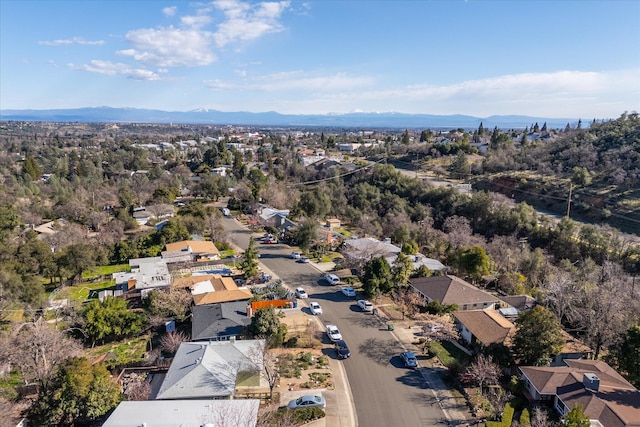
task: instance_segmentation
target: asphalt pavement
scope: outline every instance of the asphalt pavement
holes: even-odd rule
[[[451,393],[442,381],[442,367],[423,366],[416,370],[405,369],[398,354],[410,347],[415,338],[411,330],[398,324],[394,331],[388,331],[385,318],[362,312],[356,304],[356,298],[349,298],[340,293],[340,286],[331,286],[322,279],[323,271],[333,265],[310,263],[298,263],[288,256],[292,249],[285,245],[259,244],[260,263],[264,271],[283,280],[284,284],[292,289],[298,286],[304,287],[309,295],[308,301],[317,301],[322,305],[324,313],[316,319],[325,325],[331,323],[336,324],[351,349],[352,357],[343,361],[336,359],[334,352],[328,352],[330,367],[334,377],[335,389],[322,391],[327,403],[327,417],[310,424],[315,427],[334,426],[365,426],[369,427],[408,426],[465,425],[473,422],[464,402]],[[225,228],[230,235],[232,243],[242,248],[247,248],[249,239],[260,237],[253,234],[238,222],[232,219],[225,219]]]

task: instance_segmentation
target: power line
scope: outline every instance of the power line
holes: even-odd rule
[[[287,185],[287,187],[294,187],[319,183],[350,175],[372,167],[387,159],[383,158],[383,159],[371,163],[367,165],[352,171],[336,176],[315,180],[308,181],[292,184]]]

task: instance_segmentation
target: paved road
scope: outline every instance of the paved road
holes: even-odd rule
[[[358,308],[354,299],[347,298],[339,290],[340,286],[331,286],[321,279],[321,273],[312,265],[298,263],[289,258],[290,248],[285,245],[270,245],[258,244],[262,263],[291,287],[303,286],[309,294],[309,301],[318,301],[324,309],[321,319],[324,324],[333,323],[337,325],[351,350],[353,356],[343,362],[355,404],[359,426],[373,427],[402,426],[435,426],[446,422],[444,414],[418,372],[404,369],[398,355],[403,349],[376,316],[362,313]],[[225,219],[224,226],[234,244],[243,248],[247,246],[252,233],[242,228],[235,220]],[[327,350],[328,357],[335,357],[333,350]]]

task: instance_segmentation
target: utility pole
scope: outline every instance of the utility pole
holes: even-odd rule
[[[567,212],[566,214],[567,218],[569,217],[570,213],[571,199],[572,195],[572,191],[573,183],[571,183],[570,186],[568,199],[567,204]]]

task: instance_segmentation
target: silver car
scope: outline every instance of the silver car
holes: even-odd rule
[[[287,408],[292,410],[297,409],[312,407],[318,407],[323,409],[327,406],[324,397],[315,395],[308,395],[306,396],[302,396],[296,399],[292,400],[288,403]]]

